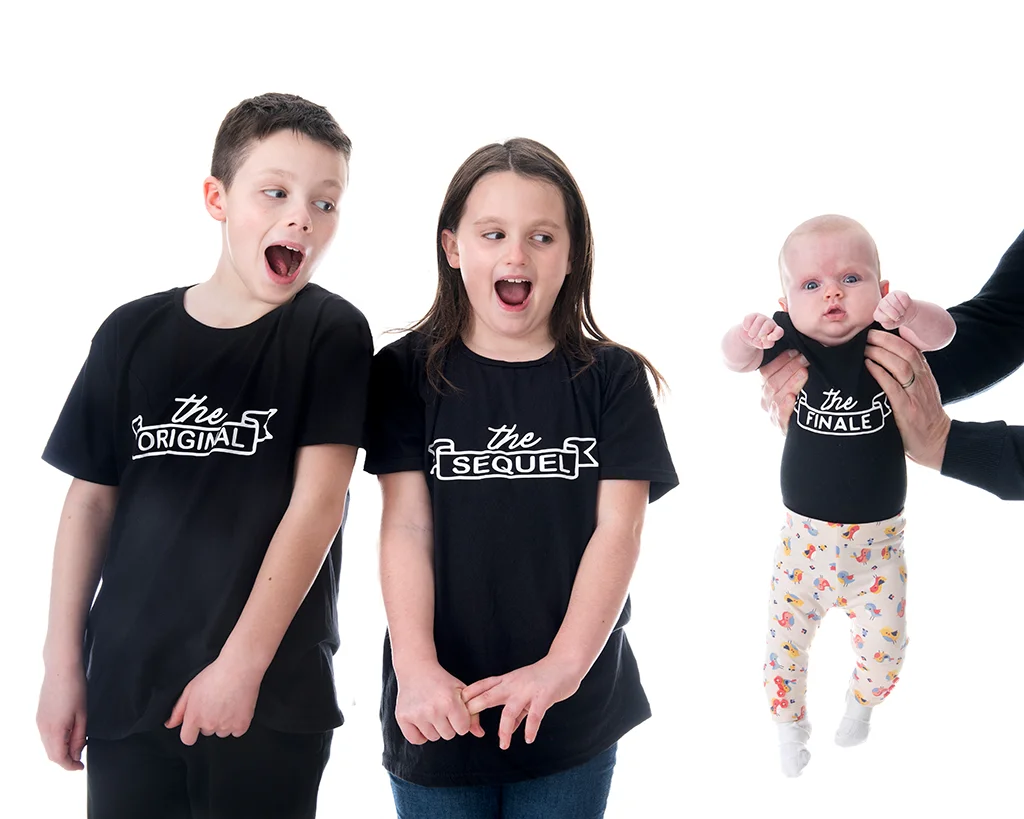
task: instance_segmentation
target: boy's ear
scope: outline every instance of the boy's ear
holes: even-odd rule
[[[787,300],[784,296],[778,300],[778,302],[782,310],[783,311],[788,313],[788,305]]]
[[[460,269],[460,258],[457,240],[454,233],[448,229],[443,229],[441,236],[442,245],[449,264],[453,269]]]
[[[209,175],[203,182],[204,203],[209,214],[216,220],[221,222],[226,221],[226,214],[224,210],[224,194],[223,183],[217,178]]]
[[[889,282],[886,280],[880,280],[880,289],[881,297],[883,298],[888,295],[889,289]]]

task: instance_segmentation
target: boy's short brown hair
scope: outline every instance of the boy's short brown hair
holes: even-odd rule
[[[238,169],[244,162],[253,144],[280,130],[290,130],[333,148],[349,160],[351,153],[351,141],[326,108],[291,94],[268,93],[242,101],[228,113],[221,124],[216,137],[210,173],[229,188]]]

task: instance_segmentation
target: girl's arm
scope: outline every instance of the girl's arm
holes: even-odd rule
[[[934,304],[913,299],[907,293],[900,291],[895,291],[888,294],[880,301],[874,317],[885,329],[890,330],[898,327],[900,336],[922,351],[931,351],[940,349],[949,344],[958,329],[952,316],[944,309]]]
[[[721,347],[726,366],[731,370],[738,372],[746,372],[759,368],[763,358],[763,350],[771,348],[783,335],[783,329],[772,319],[759,313],[753,313],[746,316],[742,323],[731,328],[723,339]]]
[[[383,505],[380,538],[380,578],[392,650],[392,659],[399,686],[396,719],[405,738],[413,745],[469,733],[484,736],[477,717],[471,717],[460,696],[465,684],[445,671],[438,662],[434,640],[433,521],[428,487],[422,470],[380,475]]]
[[[47,634],[44,647],[44,679],[37,712],[37,724],[48,757],[67,770],[82,770],[81,753],[86,741],[85,677],[82,650],[86,619],[98,585],[117,499],[117,487],[93,483],[76,478],[72,480],[62,510],[54,552]]]
[[[240,736],[249,728],[263,676],[269,666],[290,623],[321,568],[343,518],[346,495],[357,452],[355,445],[324,444],[300,447],[296,459],[294,484],[290,501],[270,543],[245,607],[216,659],[186,686],[165,724],[169,729],[181,724],[181,741],[193,745],[200,732]]]
[[[499,732],[500,747],[508,748],[512,734],[526,717],[525,740],[533,743],[547,709],[574,694],[607,642],[622,610],[639,552],[641,532],[649,494],[649,481],[603,480],[598,484],[597,526],[586,548],[574,582],[566,614],[547,655],[538,662],[503,675],[482,680],[466,688],[463,692],[469,711],[474,714],[503,703]]]

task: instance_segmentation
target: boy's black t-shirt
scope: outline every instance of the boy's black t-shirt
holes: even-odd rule
[[[876,322],[842,345],[827,347],[796,331],[787,312],[776,312],[773,318],[784,331],[783,338],[763,354],[762,366],[789,348],[795,348],[809,359],[808,380],[798,397],[787,431],[781,470],[783,502],[789,510],[811,518],[840,523],[857,523],[879,521],[898,515],[904,507],[907,478],[904,446],[885,394],[864,365],[868,330],[883,328]]]
[[[230,329],[211,328],[192,319],[184,309],[184,287],[149,296],[120,307],[102,324],[45,449],[43,459],[74,477],[119,488],[99,592],[89,613],[85,638],[88,735],[110,740],[161,726],[185,686],[215,659],[243,609],[272,538],[290,502],[297,450],[312,444],[360,445],[373,344],[365,318],[352,304],[322,288],[308,283],[292,300],[246,326]],[[336,602],[341,555],[340,530],[320,571],[290,625],[262,681],[254,719],[269,728],[298,733],[328,730],[343,722],[334,691],[332,658],[339,645]]]
[[[612,479],[651,481],[650,500],[656,500],[678,483],[645,372],[633,355],[618,347],[599,347],[596,363],[573,378],[580,366],[558,351],[533,362],[502,362],[479,357],[458,341],[448,352],[444,374],[460,391],[437,394],[426,383],[422,336],[412,332],[381,350],[374,359],[368,420],[367,472],[379,474],[418,470],[425,473],[432,503],[435,600],[434,637],[440,666],[466,684],[532,664],[545,656],[563,620],[581,558],[596,527],[598,481]],[[385,767],[401,779],[428,786],[490,784],[543,776],[586,762],[651,714],[623,628],[631,613],[628,599],[614,631],[576,694],[548,710],[534,744],[525,745],[521,726],[507,751],[500,751],[497,736],[500,707],[481,714],[485,738],[467,736],[415,746],[403,739],[394,715],[398,688],[389,643],[385,639],[381,712]]]

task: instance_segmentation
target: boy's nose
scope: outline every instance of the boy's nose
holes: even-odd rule
[[[290,216],[288,223],[289,227],[298,227],[304,233],[308,233],[312,231],[313,224],[311,215],[306,208],[302,207],[295,210]]]

